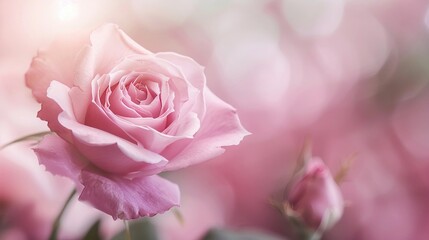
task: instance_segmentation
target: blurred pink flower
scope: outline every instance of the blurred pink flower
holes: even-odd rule
[[[296,215],[297,218],[307,227],[315,231],[320,231],[322,232],[332,227],[341,217],[343,212],[344,204],[343,198],[340,190],[337,184],[333,178],[329,170],[320,158],[311,158],[295,177],[288,191],[286,199],[286,207],[293,211],[292,216]],[[287,208],[285,212],[289,211]]]
[[[8,240],[11,239],[46,239],[49,232],[52,216],[47,209],[48,203],[44,192],[43,185],[33,171],[27,169],[12,161],[4,153],[0,157],[0,239]],[[14,159],[18,157],[15,154]]]
[[[41,103],[40,118],[47,121],[49,128],[57,134],[46,136],[35,149],[40,162],[52,173],[69,177],[77,183],[80,194],[79,199],[90,202],[93,206],[109,214],[114,218],[129,219],[155,215],[179,204],[179,191],[176,185],[156,175],[162,171],[179,169],[212,158],[224,152],[223,146],[238,144],[247,133],[241,125],[235,109],[215,96],[207,87],[203,68],[190,58],[174,53],[152,53],[140,46],[114,25],[107,24],[94,31],[90,37],[90,43],[83,39],[78,40],[58,42],[46,51],[42,51],[34,58],[31,66],[26,75],[26,83],[32,89],[34,97]]]

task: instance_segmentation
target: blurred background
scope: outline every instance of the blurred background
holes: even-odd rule
[[[429,239],[429,98],[429,0],[180,0],[128,0],[124,1],[102,0],[0,0],[0,145],[24,135],[47,130],[45,123],[35,117],[39,107],[24,84],[24,74],[37,50],[45,48],[58,36],[90,31],[106,22],[116,23],[135,40],[151,52],[172,51],[191,57],[204,66],[210,90],[236,108],[243,124],[252,134],[238,146],[229,147],[224,155],[193,167],[170,173],[166,176],[179,184],[182,193],[181,222],[173,211],[151,218],[159,239],[200,239],[212,228],[236,231],[257,231],[277,236],[281,239],[295,239],[290,224],[269,202],[274,199],[281,201],[282,193],[291,175],[304,141],[312,141],[314,155],[322,158],[333,172],[339,171],[342,162],[351,155],[356,155],[344,181],[340,186],[347,204],[343,217],[323,238],[335,240],[352,239]],[[73,187],[67,179],[53,176],[39,165],[28,144],[20,143],[0,151],[0,239],[46,239],[53,220]],[[75,199],[67,210],[60,235],[62,239],[80,239],[94,222],[101,218],[101,235],[108,240],[123,228],[122,222],[117,222]]]

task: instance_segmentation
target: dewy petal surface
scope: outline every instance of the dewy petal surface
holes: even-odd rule
[[[174,206],[178,206],[180,202],[180,193],[177,185],[156,175],[145,177],[137,177],[132,180],[120,177],[104,175],[86,170],[82,171],[81,180],[84,188],[79,198],[81,200],[87,201],[100,210],[109,214],[115,219],[119,218],[124,220],[140,218],[140,217],[151,216],[168,210]]]

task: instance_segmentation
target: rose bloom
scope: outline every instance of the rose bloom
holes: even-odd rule
[[[30,68],[26,74],[26,83],[41,106],[38,116],[47,122],[49,127],[55,134],[47,135],[34,149],[40,162],[52,173],[69,177],[76,182],[80,200],[88,202],[98,209],[109,214],[115,219],[133,219],[157,214],[179,204],[179,191],[176,185],[158,176],[161,172],[179,169],[217,156],[224,151],[223,146],[237,145],[248,132],[241,125],[235,109],[215,96],[206,86],[206,79],[202,67],[189,57],[167,52],[153,53],[137,44],[115,25],[107,24],[95,30],[88,39],[72,40],[63,39],[54,43],[48,50],[39,52],[33,60]]]
[[[330,228],[341,218],[344,207],[344,203],[340,189],[332,177],[329,170],[320,158],[311,158],[305,165],[301,171],[296,177],[292,183],[289,191],[287,195],[287,201],[291,208],[301,221],[310,229],[324,231]]]

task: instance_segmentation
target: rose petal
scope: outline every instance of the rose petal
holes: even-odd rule
[[[56,175],[64,176],[69,178],[73,180],[77,183],[79,183],[78,177],[81,169],[87,165],[87,164],[79,155],[76,150],[70,144],[66,142],[55,134],[51,134],[45,136],[39,144],[33,149],[37,156],[40,164],[44,165],[48,171]]]
[[[105,24],[93,32],[90,37],[91,46],[87,48],[83,58],[81,60],[81,70],[78,74],[79,78],[77,78],[75,84],[79,86],[86,86],[85,89],[89,85],[91,80],[97,75],[107,74],[111,69],[117,65],[119,60],[127,56],[136,54],[151,55],[152,53],[138,44],[128,36],[114,24]]]
[[[42,120],[46,120],[50,129],[65,139],[70,139],[69,133],[58,121],[58,115],[65,110],[70,117],[74,118],[74,115],[72,106],[71,101],[68,96],[69,87],[57,81],[51,81],[50,85],[46,91],[46,98],[41,105],[41,109],[38,113],[38,115]]]
[[[69,92],[69,96],[71,100],[73,111],[75,117],[77,122],[83,123],[85,120],[86,113],[90,110],[88,110],[88,105],[91,101],[91,96],[80,88],[78,87],[72,87]]]
[[[70,88],[62,83],[61,83],[57,81],[52,81],[50,84],[49,88],[47,90],[47,97],[55,101],[62,110],[62,111],[66,112],[69,117],[75,120],[75,116],[73,110],[73,106],[70,98],[69,95]]]
[[[78,56],[79,61],[77,61],[79,64],[74,72],[73,85],[78,86],[82,91],[80,95],[85,99],[89,99],[91,95],[91,82],[97,75],[101,75],[109,73],[119,60],[129,55],[138,54],[148,55],[146,54],[153,54],[138,44],[128,36],[114,24],[105,24],[90,34],[90,46],[83,47]],[[75,110],[79,117],[86,111],[89,101],[87,101],[80,104],[76,104],[73,102]],[[81,46],[86,46],[82,44]]]
[[[174,127],[170,128],[167,129],[169,130],[167,133],[174,136],[182,136],[188,138],[192,138],[195,134],[200,128],[200,119],[199,119],[197,114],[193,112],[189,112],[191,113],[187,113],[184,117],[180,116],[179,120],[175,120],[179,123],[175,124],[172,124],[169,126],[174,125]]]
[[[122,129],[131,137],[147,149],[154,152],[159,153],[170,144],[178,140],[186,138],[190,138],[192,136],[173,136],[162,133],[151,127],[142,125],[142,126],[136,124],[123,118],[119,118],[110,112],[108,110],[107,113],[110,118],[118,126]],[[193,118],[189,120],[194,120]]]
[[[195,107],[196,108],[195,112],[198,113],[199,118],[202,118],[205,112],[205,102],[202,91],[206,88],[206,78],[204,72],[204,68],[191,58],[174,53],[170,52],[162,52],[160,53],[156,53],[155,56],[164,59],[177,68],[181,71],[186,81],[199,90],[200,90],[201,94],[196,98]]]
[[[250,134],[242,126],[236,113],[236,110],[213,94],[210,90],[206,89],[207,110],[206,115],[201,125],[201,129],[200,129],[191,143],[186,147],[182,148],[179,146],[184,144],[180,142],[172,144],[168,147],[161,154],[170,160],[170,161],[165,170],[176,170],[187,166],[193,164],[201,162],[217,156],[224,152],[223,146],[237,145],[243,138],[245,136]]]
[[[148,177],[137,177],[131,180],[125,178],[114,176],[108,176],[84,170],[81,175],[81,180],[84,187],[79,199],[90,203],[96,208],[110,215],[115,219],[119,218],[124,220],[140,218],[146,216],[151,216],[168,210],[174,206],[178,206],[180,201],[180,193],[177,185],[156,175]]]
[[[48,91],[48,97],[55,101],[62,110],[58,117],[58,122],[62,128],[60,136],[69,141],[74,143],[75,147],[92,163],[107,172],[122,173],[139,170],[149,173],[156,173],[160,171],[160,167],[166,164],[168,161],[161,156],[144,148],[117,136],[111,134],[102,130],[90,127],[79,123],[74,119],[71,101],[68,95],[68,87],[59,82],[53,81]]]
[[[72,86],[73,84],[75,67],[77,56],[82,46],[89,42],[77,34],[72,37],[68,36],[64,36],[51,44],[48,49],[39,51],[36,57],[34,57],[29,69],[25,75],[26,84],[32,91],[33,95],[38,102],[43,102],[46,98],[46,91],[49,86],[51,81],[56,80],[68,86]]]
[[[189,81],[192,85],[198,89],[203,90],[206,85],[206,78],[204,72],[204,68],[191,58],[171,52],[161,52],[155,54],[155,56],[166,60],[171,64],[174,64],[182,73],[187,81]]]
[[[169,144],[184,137],[180,136],[171,136],[163,134],[147,125],[138,125],[135,123],[138,119],[132,121],[123,117],[118,116],[112,112],[109,108],[102,106],[99,97],[98,91],[94,91],[94,102],[88,107],[95,112],[89,113],[87,117],[92,117],[87,119],[90,120],[89,125],[113,134],[120,134],[117,136],[123,136],[120,132],[122,131],[135,141],[138,142],[141,147],[157,153],[163,150]],[[98,86],[105,82],[98,83],[94,82],[94,89],[104,89],[104,86]],[[94,114],[101,121],[97,121],[93,117]],[[161,116],[161,120],[167,116]],[[154,119],[153,121],[158,121],[158,119]],[[128,139],[127,137],[123,137],[123,139]]]
[[[97,104],[94,104],[94,108],[99,108],[98,112],[102,115],[107,115],[102,119],[106,120],[105,127],[100,126],[101,122],[93,125],[100,129],[106,129],[108,125],[111,126],[116,126],[106,131],[112,133],[115,129],[119,131],[120,130],[125,132],[128,136],[138,143],[141,147],[157,153],[163,150],[167,146],[171,143],[175,141],[190,136],[172,136],[161,133],[155,128],[158,126],[153,126],[153,123],[144,122],[147,121],[142,118],[131,119],[115,115],[109,108],[103,108],[99,106],[100,102],[98,100]],[[151,120],[156,123],[160,121],[161,125],[163,123],[162,121],[166,120],[167,116],[163,116],[156,119]]]
[[[160,155],[135,144],[113,135],[107,132],[80,124],[70,119],[62,112],[59,116],[59,121],[66,129],[70,130],[72,136],[72,140],[77,149],[95,165],[105,171],[112,173],[127,173],[137,171],[141,171],[147,174],[152,174],[159,173],[167,162],[165,158]]]
[[[117,59],[120,60],[111,70],[112,73],[119,71],[132,72],[136,72],[157,74],[163,75],[167,77],[172,77],[185,78],[180,68],[161,58],[157,58],[152,52],[147,54],[131,54],[127,56],[122,59]]]
[[[102,108],[96,104],[95,103],[91,103],[88,108],[88,110],[85,121],[85,125],[96,128],[102,130],[129,141],[131,142],[134,140],[128,136],[124,131],[115,124],[112,121],[106,114]]]
[[[170,123],[166,129],[162,132],[167,135],[178,136],[183,136],[187,137],[192,136],[197,132],[194,130],[191,134],[192,129],[186,129],[186,126],[191,126],[187,123],[191,119],[196,119],[199,125],[199,119],[202,119],[204,112],[199,108],[200,101],[204,102],[203,96],[201,91],[197,89],[188,83],[183,79],[173,78],[169,81],[169,85],[175,95],[173,102],[170,104],[173,104],[175,110],[171,119]],[[191,118],[188,115],[192,114]],[[185,135],[182,133],[186,133]]]
[[[69,130],[67,134],[61,135],[70,141],[73,141],[78,150],[91,162],[102,169],[109,172],[127,172],[131,169],[137,169],[141,170],[145,169],[150,172],[165,164],[166,160],[162,157],[156,154],[127,141],[126,140],[98,129],[83,125],[75,121],[70,100],[68,97],[68,87],[59,82],[53,81],[48,91],[48,97],[55,101],[63,111],[58,117],[59,123],[63,129],[62,132]]]

